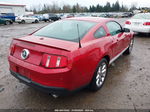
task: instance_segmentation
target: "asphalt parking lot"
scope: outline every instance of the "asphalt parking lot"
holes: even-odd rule
[[[20,83],[17,79],[10,75],[9,68],[7,60],[7,56],[10,44],[13,37],[20,37],[31,33],[37,29],[44,26],[49,23],[39,23],[37,24],[16,24],[8,26],[0,26],[0,109],[71,109],[75,108],[82,109],[82,108],[87,109],[149,109],[150,107],[150,36],[141,34],[142,35],[136,35],[135,38],[134,48],[132,54],[128,56],[122,56],[111,65],[109,71],[107,79],[103,87],[100,91],[94,93],[89,91],[85,89],[73,95],[69,96],[62,97],[55,99],[51,96],[45,93],[39,91]],[[117,21],[123,25],[125,19],[118,19]]]

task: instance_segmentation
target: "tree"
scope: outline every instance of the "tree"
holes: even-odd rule
[[[77,12],[75,4],[72,9],[72,12],[75,13]]]
[[[130,11],[136,10],[137,9],[135,5],[133,3],[130,9]]]
[[[27,9],[30,11],[30,10],[35,12],[36,13],[42,13],[40,14],[47,13],[75,13],[79,12],[77,13],[82,12],[106,12],[123,11],[121,12],[126,11],[128,11],[128,8],[122,4],[121,6],[118,1],[114,2],[116,3],[110,4],[110,2],[108,2],[103,6],[99,4],[95,5],[96,6],[92,5],[88,8],[84,6],[82,6],[79,4],[78,3],[73,5],[73,6],[65,4],[63,6],[59,6],[56,2],[51,3],[53,4],[48,4],[40,5],[40,4],[37,6],[30,9],[31,10]],[[131,7],[130,11],[134,10],[136,9],[136,5],[134,3]]]
[[[119,11],[120,10],[120,6],[119,1],[116,1],[115,5],[114,6],[114,11]]]
[[[105,6],[104,5],[104,9],[106,12],[110,12],[111,11],[111,7],[110,2],[107,2]]]
[[[94,5],[92,5],[91,8],[91,12],[96,12],[96,9]]]
[[[63,13],[70,13],[71,11],[71,6],[69,5],[64,5],[63,8]]]
[[[96,12],[102,12],[102,5],[101,7],[98,3],[96,7]]]

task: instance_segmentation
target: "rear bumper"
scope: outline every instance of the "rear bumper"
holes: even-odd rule
[[[8,59],[9,60],[10,70],[16,73],[21,75],[22,76],[27,78],[28,79],[32,80],[32,81],[45,86],[50,87],[66,88],[66,89],[71,91],[72,90],[76,89],[76,87],[71,84],[73,84],[72,81],[73,77],[72,79],[72,74],[71,70],[67,68],[57,69],[46,69],[43,67],[31,64],[18,59],[12,56],[9,56]]]
[[[23,21],[20,19],[17,19],[14,21],[19,23]]]
[[[79,73],[75,70],[77,69],[71,69],[75,67],[69,67],[57,69],[47,69],[38,65],[34,65],[30,63],[24,62],[24,60],[21,60],[16,58],[12,56],[8,56],[9,66],[10,64],[10,70],[11,74],[21,81],[22,82],[28,85],[49,93],[56,94],[64,95],[68,94],[73,93],[76,91],[80,90],[80,89],[85,87],[90,82],[85,82],[85,79],[81,77],[82,76],[76,73]]]
[[[48,93],[60,95],[66,95],[71,93],[72,92],[64,88],[58,87],[51,87],[43,85],[42,85],[31,80],[26,77],[22,76],[22,75],[10,70],[11,74],[21,82],[27,85],[40,90],[41,91]]]

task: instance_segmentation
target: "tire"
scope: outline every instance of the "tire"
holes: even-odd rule
[[[24,24],[25,24],[25,20],[22,20],[21,23]]]
[[[51,22],[54,20],[50,19],[47,21]]]
[[[134,43],[134,39],[133,37],[130,41],[130,42],[128,49],[123,53],[127,55],[131,54],[133,47]]]
[[[10,25],[12,23],[10,21],[6,21],[5,24],[6,25]]]
[[[37,20],[35,20],[35,23],[39,23],[39,21]]]
[[[108,71],[108,62],[104,57],[99,63],[96,69],[92,80],[90,84],[89,89],[92,91],[98,91],[103,85],[105,81]],[[105,73],[102,73],[103,72]]]

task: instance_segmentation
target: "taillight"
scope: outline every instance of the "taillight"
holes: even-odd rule
[[[41,64],[43,67],[50,68],[63,68],[67,66],[67,57],[63,56],[56,55],[44,54],[42,58],[42,60]]]
[[[15,46],[12,42],[10,46],[10,55],[13,55],[15,51]]]
[[[150,24],[150,22],[146,22],[142,25],[149,26]]]
[[[132,23],[129,21],[127,21],[124,23],[130,25]]]

